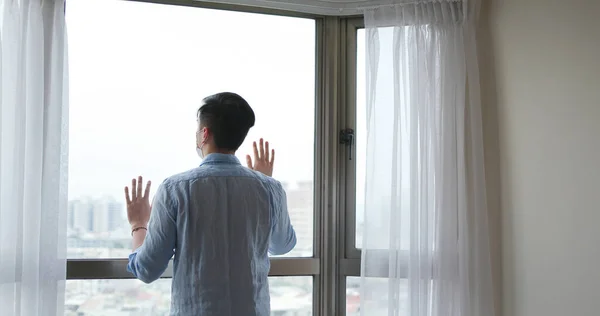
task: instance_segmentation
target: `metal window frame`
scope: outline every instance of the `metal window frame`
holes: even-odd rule
[[[127,272],[128,259],[69,259],[67,262],[67,280],[81,280],[104,279],[136,279],[133,275]],[[272,258],[270,261],[272,266],[268,276],[309,276],[318,275],[320,267],[318,258],[292,258],[288,259],[282,258]],[[172,278],[173,272],[172,262],[171,260],[166,270],[161,276],[161,278]]]
[[[338,295],[339,284],[338,279],[340,257],[338,257],[340,225],[340,193],[343,186],[339,181],[340,169],[339,165],[340,149],[338,135],[341,124],[340,110],[343,106],[343,87],[341,83],[343,76],[343,69],[342,56],[344,48],[341,38],[343,19],[339,17],[326,17],[321,20],[322,25],[320,28],[321,36],[319,37],[321,61],[319,72],[319,96],[321,105],[319,114],[321,132],[315,134],[321,136],[317,139],[319,151],[317,154],[325,167],[319,176],[323,185],[320,189],[322,190],[320,230],[319,232],[321,244],[320,249],[321,266],[318,285],[320,292],[318,299],[319,311],[318,315],[339,315],[342,309]]]

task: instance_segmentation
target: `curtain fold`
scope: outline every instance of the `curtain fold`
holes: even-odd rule
[[[494,316],[488,229],[478,68],[474,33],[477,8],[476,1],[417,1],[394,6],[383,6],[365,11],[366,45],[367,146],[364,226],[361,275],[361,314],[370,316],[383,315],[427,316]]]
[[[0,202],[0,298],[1,314],[20,316],[63,314],[66,267],[67,150],[68,98],[67,88],[66,37],[64,18],[64,1],[20,0],[4,0],[0,6]]]

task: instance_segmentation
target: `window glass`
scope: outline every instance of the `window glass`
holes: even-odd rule
[[[110,280],[69,280],[66,284],[65,307],[65,316],[117,315],[122,316],[135,316],[139,315],[152,316],[168,316],[170,311],[171,291],[171,279],[161,279],[150,284],[146,284],[134,279]],[[312,315],[312,277],[270,277],[269,282],[271,298],[271,316],[305,316]]]
[[[369,316],[388,316],[388,292],[390,279],[386,278],[367,278],[366,282],[368,285],[370,296],[371,298],[368,303]],[[346,316],[357,316],[361,315],[361,304],[365,304],[365,302],[361,302],[360,292],[361,278],[359,277],[346,277]],[[400,308],[397,315],[407,316],[408,292],[408,279],[401,279],[394,285],[398,286],[399,304]]]
[[[252,152],[251,142],[264,136],[276,150],[275,177],[283,183],[287,191],[289,212],[298,237],[297,247],[285,256],[312,256],[313,230],[313,202],[315,86],[315,20],[116,0],[78,0],[67,2],[66,15],[69,32],[69,73],[70,79],[68,258],[125,258],[130,252],[131,237],[125,211],[123,188],[134,177],[141,175],[155,184],[152,193],[166,177],[197,167],[201,162],[195,150],[196,112],[203,97],[223,91],[236,92],[245,98],[256,112],[256,123],[236,156],[245,164],[245,155]]]
[[[360,316],[360,277],[346,277],[346,316]]]

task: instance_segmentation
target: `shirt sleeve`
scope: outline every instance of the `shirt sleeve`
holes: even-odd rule
[[[147,232],[143,244],[129,255],[129,261],[127,270],[140,280],[146,283],[150,283],[156,280],[163,274],[175,252],[177,231],[176,219],[177,209],[176,204],[172,201],[170,193],[165,182],[158,188],[152,203],[151,215],[148,225]]]
[[[272,192],[271,209],[271,217],[272,221],[271,228],[271,236],[269,244],[269,252],[273,255],[282,255],[287,253],[295,247],[297,241],[295,232],[290,220],[287,205],[287,197],[285,192],[280,183],[277,183]]]

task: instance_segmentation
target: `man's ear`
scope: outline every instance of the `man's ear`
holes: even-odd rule
[[[203,127],[202,130],[203,134],[203,138],[202,140],[203,142],[207,142],[210,136],[211,137],[212,135],[211,130],[207,127]]]
[[[197,148],[200,148],[200,144],[202,143],[202,138],[201,140],[200,136],[202,132],[202,129],[200,128],[198,128],[196,132],[195,139],[196,137],[196,144]]]

